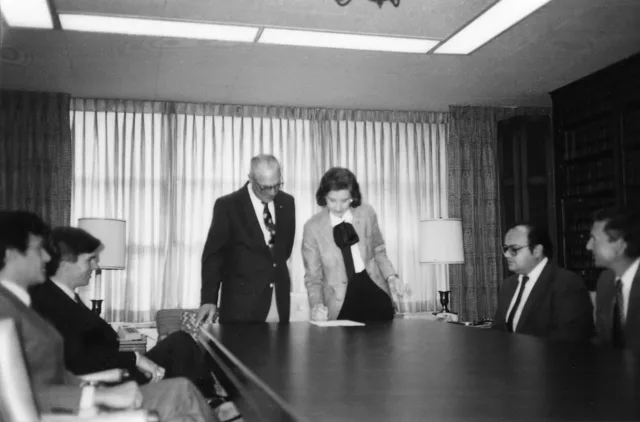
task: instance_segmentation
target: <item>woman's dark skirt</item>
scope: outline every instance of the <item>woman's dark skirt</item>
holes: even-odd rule
[[[387,321],[393,319],[394,315],[394,310],[392,301],[389,295],[380,288],[369,276],[365,270],[354,275],[353,279],[348,284],[342,308],[336,319],[349,320],[360,322]]]

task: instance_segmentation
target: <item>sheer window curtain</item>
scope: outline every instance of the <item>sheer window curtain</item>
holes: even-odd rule
[[[437,300],[436,277],[447,277],[443,267],[419,265],[419,226],[420,219],[447,216],[446,143],[448,113],[415,113],[369,112],[290,108],[79,99],[73,99],[71,107],[71,127],[75,145],[72,224],[82,217],[120,218],[127,221],[128,239],[127,267],[124,271],[103,271],[102,296],[105,300],[105,319],[115,321],[144,321],[153,319],[158,308],[199,307],[200,287],[200,258],[210,223],[215,200],[242,187],[247,180],[250,158],[261,152],[272,153],[282,162],[284,189],[295,197],[297,233],[290,263],[292,278],[292,305],[302,311],[307,302],[300,249],[303,224],[320,209],[315,203],[315,193],[321,176],[330,166],[344,166],[354,171],[360,183],[364,199],[375,208],[391,259],[402,279],[411,285],[413,293],[402,305],[402,311],[435,310]],[[85,297],[93,297],[91,284],[84,292]],[[292,317],[300,313],[293,309]]]

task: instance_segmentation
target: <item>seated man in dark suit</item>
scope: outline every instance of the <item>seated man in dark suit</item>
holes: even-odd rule
[[[621,349],[628,348],[640,352],[640,280],[640,209],[620,209],[604,210],[596,214],[587,247],[593,253],[596,267],[606,268],[598,278],[596,300],[596,340],[598,344]]]
[[[145,355],[134,352],[119,351],[118,335],[109,324],[89,309],[75,292],[76,287],[86,286],[90,282],[91,273],[99,268],[99,256],[103,246],[99,240],[82,229],[70,227],[59,227],[52,230],[50,238],[51,261],[47,265],[47,271],[50,277],[44,283],[31,288],[30,292],[34,309],[53,324],[64,338],[65,362],[68,369],[77,374],[83,374],[116,368],[126,368],[139,383],[180,376],[188,378],[196,384],[206,396],[213,396],[213,380],[205,364],[203,354],[194,340],[189,334],[181,331],[175,332],[160,342]]]
[[[503,251],[509,267],[515,274],[504,280],[501,286],[497,309],[492,328],[514,333],[527,334],[562,341],[588,341],[593,334],[593,308],[585,284],[579,276],[556,265],[550,258],[553,253],[552,243],[547,231],[531,224],[517,224],[506,233]]]
[[[14,322],[23,347],[26,366],[39,410],[48,413],[59,411],[75,413],[98,406],[114,409],[129,409],[141,407],[157,411],[162,421],[210,421],[215,420],[207,403],[192,383],[183,378],[159,381],[140,387],[133,381],[113,387],[100,387],[84,386],[79,378],[66,369],[64,356],[63,339],[51,325],[30,307],[31,300],[27,291],[28,287],[44,282],[46,278],[45,265],[51,259],[43,244],[49,230],[46,224],[37,216],[28,212],[0,211],[0,318],[11,318]]]

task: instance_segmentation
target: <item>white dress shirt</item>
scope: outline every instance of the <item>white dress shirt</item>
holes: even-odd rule
[[[70,288],[66,285],[57,281],[53,278],[51,278],[51,281],[59,288],[70,298],[75,301],[76,301],[75,294],[75,292]]]
[[[258,221],[263,233],[265,243],[268,247],[271,234],[267,228],[263,218],[264,206],[262,202],[255,194],[250,183],[246,187],[248,190],[253,207]],[[275,299],[275,288],[272,293],[272,297],[270,309],[267,317],[266,322],[276,322],[279,320],[277,311],[277,307]],[[272,220],[275,226],[276,220],[274,201],[270,201],[267,206],[271,214]],[[273,283],[271,283],[271,287],[273,287]]]
[[[29,294],[24,287],[12,281],[6,280],[1,280],[0,283],[4,288],[8,290],[13,294],[28,307],[31,307],[31,299]],[[89,409],[93,411],[94,402],[95,388],[90,386],[84,386],[82,389],[79,405],[80,413]]]
[[[10,291],[13,294],[22,302],[28,307],[32,306],[31,305],[31,299],[29,294],[26,289],[22,286],[12,281],[6,280],[1,280],[0,283],[3,287]]]
[[[531,292],[544,268],[548,262],[548,258],[545,258],[527,274],[529,278],[524,287],[523,293],[518,307],[515,311],[513,322],[513,326],[514,332],[517,332],[517,326],[523,309]],[[519,292],[522,287],[522,283],[523,275],[519,275],[518,280],[519,284],[514,294],[506,315],[506,319],[508,319],[514,305]]]
[[[255,194],[250,183],[247,187],[253,207],[264,236],[265,242],[268,246],[271,235],[264,221],[263,215],[264,211],[264,206],[262,202]],[[274,202],[272,201],[267,204],[273,222],[275,226],[276,223],[276,218]]]
[[[351,253],[353,258],[355,273],[359,273],[365,270],[365,265],[361,256],[360,250],[357,241],[357,243],[351,246]],[[351,224],[353,220],[353,216],[350,209],[340,218],[334,215],[330,211],[330,216],[332,227],[344,222]]]
[[[620,278],[622,283],[623,305],[623,318],[626,322],[626,317],[628,312],[629,304],[629,300],[630,292],[632,287],[633,281],[637,273],[638,269],[640,265],[640,259],[638,257],[632,265],[628,267],[624,274]]]

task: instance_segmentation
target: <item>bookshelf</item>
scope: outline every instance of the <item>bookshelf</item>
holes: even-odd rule
[[[640,196],[640,53],[552,92],[553,110],[556,180],[558,259],[561,266],[581,274],[590,290],[594,290],[600,270],[593,266],[592,254],[585,249],[591,228],[593,213],[599,209],[624,204],[637,203]]]
[[[499,121],[497,125],[498,143],[498,158],[501,224],[504,232],[518,222],[525,221],[548,227],[553,240],[556,231],[554,191],[553,179],[554,153],[552,138],[551,120],[549,116],[518,116]],[[505,274],[509,273],[506,262],[503,260]]]

